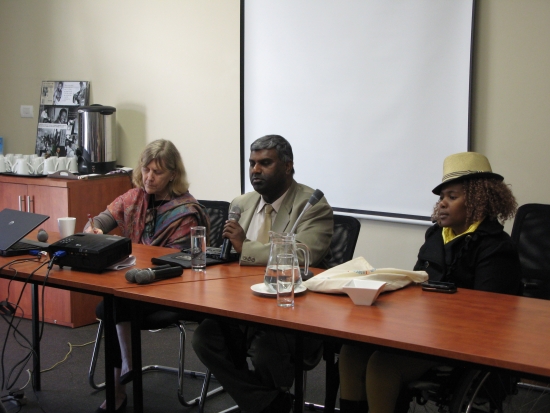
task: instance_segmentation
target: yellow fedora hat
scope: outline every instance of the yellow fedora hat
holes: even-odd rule
[[[477,178],[493,178],[502,181],[504,178],[500,175],[492,172],[491,166],[488,159],[484,155],[474,152],[463,152],[448,156],[444,161],[443,168],[443,175],[442,182],[432,190],[433,193],[439,195],[443,186],[451,182],[468,179]]]

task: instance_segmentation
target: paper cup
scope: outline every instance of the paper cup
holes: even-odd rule
[[[65,238],[74,234],[75,230],[76,218],[72,217],[64,217],[62,218],[58,218],[58,223],[59,231],[61,235],[61,238]]]

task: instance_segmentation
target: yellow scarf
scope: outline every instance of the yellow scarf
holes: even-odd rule
[[[472,223],[469,228],[464,232],[460,234],[456,235],[450,227],[444,227],[442,231],[442,233],[444,244],[446,244],[456,238],[465,234],[474,232],[478,227],[481,223],[482,221]]]

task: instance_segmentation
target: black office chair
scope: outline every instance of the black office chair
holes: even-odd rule
[[[451,413],[498,412],[519,413],[523,410],[517,410],[507,397],[517,393],[517,378],[510,374],[466,367],[453,367],[442,365],[433,368],[428,372],[421,379],[408,384],[408,392],[401,395],[400,407],[396,407],[396,412],[419,411],[421,406],[429,406],[429,402],[439,410]],[[409,402],[414,399],[416,403],[408,410]]]
[[[550,299],[550,205],[538,204],[526,204],[519,207],[517,212],[512,230],[511,237],[517,248],[519,254],[522,272],[522,277],[523,295],[527,297]]]
[[[225,222],[228,218],[230,203],[225,201],[198,200],[199,203],[204,206],[210,218],[210,246],[215,247],[221,247],[223,240],[222,234]]]
[[[326,267],[331,268],[351,260],[353,257],[359,234],[361,226],[360,222],[355,217],[334,214],[334,231],[330,246],[331,256],[327,263]]]
[[[173,326],[177,326],[180,333],[179,364],[178,368],[156,365],[149,365],[142,368],[142,373],[153,371],[161,371],[176,374],[178,375],[178,398],[181,404],[186,407],[197,405],[200,400],[200,396],[188,401],[184,398],[183,389],[183,379],[185,375],[195,378],[201,377],[206,379],[206,373],[187,370],[184,369],[185,357],[185,344],[186,338],[185,323],[182,319],[182,314],[178,312],[163,310],[159,310],[143,318],[141,322],[141,330],[158,330]],[[229,202],[221,201],[213,201],[199,200],[199,203],[204,206],[210,218],[210,231],[209,238],[210,246],[220,247],[222,243],[222,234],[224,224],[228,217],[229,206]],[[89,384],[95,389],[101,389],[105,387],[105,383],[96,384],[94,377],[104,326],[100,316],[99,319],[99,324],[88,375]],[[222,386],[207,393],[204,397],[209,397],[222,391]]]
[[[417,381],[410,383],[408,389],[410,393],[401,395],[402,401],[406,402],[395,409],[395,413],[408,412],[412,413],[429,412],[464,413],[545,413],[550,411],[550,381],[523,383],[519,381],[517,376],[510,373],[464,367],[453,367],[441,365],[434,368]],[[408,406],[414,396],[415,403]]]
[[[181,404],[186,407],[196,406],[201,398],[197,397],[189,401],[184,398],[184,386],[183,379],[185,375],[195,378],[204,378],[206,373],[197,372],[184,369],[185,357],[185,342],[186,338],[185,323],[182,319],[182,314],[176,312],[164,310],[160,310],[143,318],[140,326],[142,330],[158,330],[170,327],[175,325],[179,330],[180,337],[179,358],[179,363],[178,368],[158,365],[150,365],[142,367],[142,373],[154,371],[161,371],[178,375],[178,398]],[[103,334],[104,326],[102,319],[98,317],[99,324],[88,374],[88,381],[92,388],[99,390],[105,388],[105,382],[96,384],[94,377]],[[218,388],[208,393],[208,397],[222,391],[222,388]]]

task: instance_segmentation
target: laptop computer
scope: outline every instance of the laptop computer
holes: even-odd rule
[[[151,262],[156,265],[169,264],[173,266],[180,266],[184,268],[191,268],[191,255],[188,249],[179,252],[166,255],[156,258],[152,258]],[[231,262],[239,260],[239,254],[232,250],[227,260],[222,260],[219,258],[221,253],[221,248],[213,247],[207,247],[206,256],[206,266],[208,266]]]
[[[9,209],[5,209],[0,212],[0,256],[13,256],[29,254],[31,250],[43,249],[47,248],[49,244],[22,238],[49,218],[49,216],[40,214],[30,213]]]

